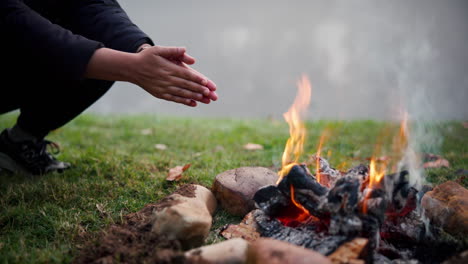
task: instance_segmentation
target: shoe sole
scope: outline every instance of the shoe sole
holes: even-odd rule
[[[34,176],[30,172],[18,164],[6,154],[0,152],[0,168],[7,170],[14,173],[23,174],[29,176]]]

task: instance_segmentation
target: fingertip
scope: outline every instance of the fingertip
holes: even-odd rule
[[[217,87],[215,83],[210,80],[208,80],[206,86],[212,91],[216,91],[217,89]]]
[[[195,63],[195,59],[192,57],[186,54],[185,53],[182,59],[183,62],[189,65],[193,65]]]
[[[211,100],[216,101],[218,100],[218,94],[217,96],[216,92],[212,91],[211,93],[210,91],[210,98]]]
[[[186,48],[184,47],[177,47],[176,50],[176,56],[183,56],[185,54],[186,50]]]
[[[209,97],[203,97],[201,100],[202,103],[209,104],[211,101]]]

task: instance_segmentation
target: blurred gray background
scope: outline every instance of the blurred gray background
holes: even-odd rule
[[[117,83],[110,92],[88,111],[103,113],[148,113],[164,115],[251,118],[279,117],[289,108],[295,97],[297,80],[305,73],[312,82],[312,98],[308,119],[395,119],[403,109],[407,109],[413,118],[434,119],[468,119],[468,0],[416,0],[310,1],[201,1],[119,0],[133,21],[159,45],[175,45],[187,47],[189,53],[198,60],[194,67],[214,81],[218,87],[219,100],[209,105],[191,108],[153,98],[139,87],[126,83]]]

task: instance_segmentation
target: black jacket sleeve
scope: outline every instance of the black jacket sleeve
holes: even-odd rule
[[[71,17],[70,21],[72,30],[77,33],[92,39],[100,41],[107,47],[118,50],[128,52],[135,52],[139,46],[145,43],[154,45],[151,39],[132,22],[126,13],[121,7],[116,0],[73,0],[70,9]]]
[[[44,77],[52,77],[62,79],[79,79],[83,78],[86,67],[91,57],[96,49],[103,46],[101,42],[93,40],[77,35],[45,18],[19,0],[0,0],[0,29],[3,35],[2,42],[7,42],[1,46],[10,48],[13,50],[6,50],[1,52],[13,53],[17,54],[17,60],[22,60],[25,70],[41,72]]]

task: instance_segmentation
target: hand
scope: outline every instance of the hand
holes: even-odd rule
[[[213,101],[217,100],[216,89],[216,85],[202,74],[187,66],[195,63],[195,59],[186,53],[185,48],[155,46],[153,47],[145,48],[140,52],[136,54],[138,57],[136,66],[133,75],[134,77],[132,82],[138,85],[154,96],[158,98],[183,104],[193,107],[197,105],[196,101],[207,104]]]

